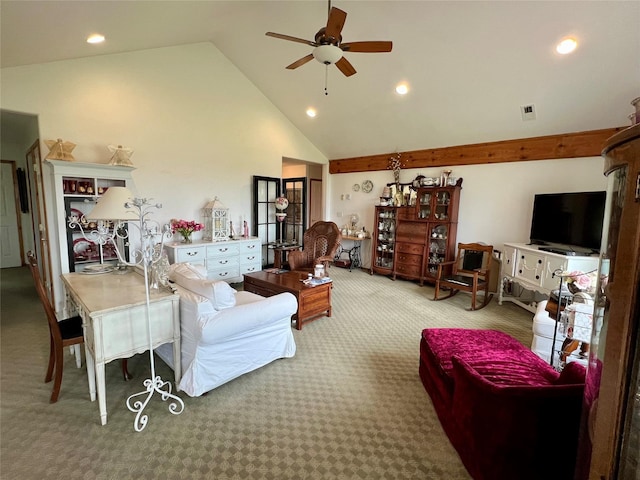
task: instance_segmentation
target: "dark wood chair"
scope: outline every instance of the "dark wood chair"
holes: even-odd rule
[[[443,300],[451,297],[462,291],[471,292],[471,310],[476,310],[485,307],[491,300],[493,296],[488,293],[493,251],[493,246],[480,243],[458,243],[456,260],[438,264],[435,292],[433,300]],[[484,297],[481,305],[476,308],[476,299],[478,291],[483,291]],[[440,289],[449,289],[449,295],[440,298]],[[444,273],[450,271],[450,274]]]
[[[63,348],[79,345],[84,343],[82,319],[79,315],[58,321],[55,311],[50,302],[40,276],[37,260],[33,252],[29,251],[27,255],[28,263],[35,285],[38,296],[43,306],[48,322],[50,334],[50,349],[49,360],[44,383],[50,382],[53,377],[54,383],[50,403],[57,402],[61,386],[63,370]],[[127,359],[123,359],[121,366],[124,379],[128,380],[132,378],[129,372]],[[76,353],[80,359],[81,352],[79,348]]]
[[[30,251],[27,255],[28,259],[28,264],[35,283],[36,290],[43,306],[47,317],[50,334],[50,350],[49,361],[45,378],[45,383],[51,382],[53,376],[54,381],[52,393],[50,399],[50,403],[57,403],[61,385],[63,369],[63,348],[84,343],[82,324],[82,320],[80,316],[76,316],[58,321],[53,308],[48,298],[43,284],[40,277],[37,260],[34,254]]]
[[[333,222],[318,221],[305,231],[303,237],[303,249],[298,251],[291,251],[288,256],[288,263],[292,271],[312,271],[316,264],[324,264],[325,270],[329,267],[329,262],[333,261],[342,239],[341,233],[337,225]]]

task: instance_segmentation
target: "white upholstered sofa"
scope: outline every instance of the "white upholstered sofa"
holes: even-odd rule
[[[237,291],[223,281],[213,281],[203,278],[198,268],[187,264],[174,264],[169,275],[180,296],[182,378],[178,388],[191,396],[196,397],[244,374],[261,367],[277,359],[293,357],[297,351],[291,327],[291,317],[297,310],[297,301],[291,293],[285,293],[266,298],[249,292]],[[172,344],[164,344],[154,350],[158,356],[173,368]]]

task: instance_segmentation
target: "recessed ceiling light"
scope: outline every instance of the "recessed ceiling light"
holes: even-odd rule
[[[88,36],[86,42],[92,44],[96,44],[104,42],[105,38],[103,35],[99,34],[91,34],[93,35]]]
[[[396,85],[395,91],[400,95],[404,95],[408,93],[408,88],[407,84],[403,83]]]
[[[315,109],[310,107],[310,108],[307,109],[306,112],[307,115],[312,118],[316,116],[317,113]]]
[[[568,37],[562,40],[556,47],[556,51],[560,54],[568,54],[572,52],[576,49],[577,45],[577,41],[573,38]]]

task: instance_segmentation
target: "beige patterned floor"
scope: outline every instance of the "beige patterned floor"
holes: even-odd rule
[[[67,357],[59,403],[49,405],[50,385],[43,382],[48,352],[48,331],[26,268],[2,270],[0,457],[0,479],[83,479],[442,479],[453,480],[470,478],[442,430],[418,376],[418,349],[421,329],[428,327],[500,328],[527,344],[531,341],[531,314],[513,305],[498,306],[495,300],[485,309],[468,313],[469,298],[463,295],[441,302],[431,302],[432,287],[332,267],[329,271],[334,280],[333,317],[319,319],[294,332],[298,349],[295,358],[280,360],[222,386],[199,399],[183,395],[185,412],[173,417],[158,396],[148,408],[149,426],[140,434],[133,430],[133,415],[123,403],[130,394],[140,391],[148,372],[149,355],[138,355],[129,362],[135,380],[127,383],[121,380],[118,361],[107,365],[107,391],[108,425],[100,426],[97,404],[89,402],[85,370],[76,369],[71,356]],[[157,371],[166,380],[172,372],[158,359]]]

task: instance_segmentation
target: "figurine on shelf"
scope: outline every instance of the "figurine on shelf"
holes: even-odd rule
[[[59,138],[56,140],[45,140],[45,143],[50,150],[45,159],[56,160],[73,161],[75,160],[71,152],[72,152],[76,145],[75,143],[64,141]]]
[[[448,179],[452,172],[452,170],[444,170],[441,176],[440,181],[440,186],[442,186],[443,187],[448,185]]]
[[[108,145],[109,151],[113,154],[110,160],[110,165],[116,165],[133,166],[130,158],[133,153],[132,149],[128,147],[124,147],[121,145]]]
[[[248,222],[245,220],[243,223],[243,237],[248,238],[249,236],[249,231]]]

